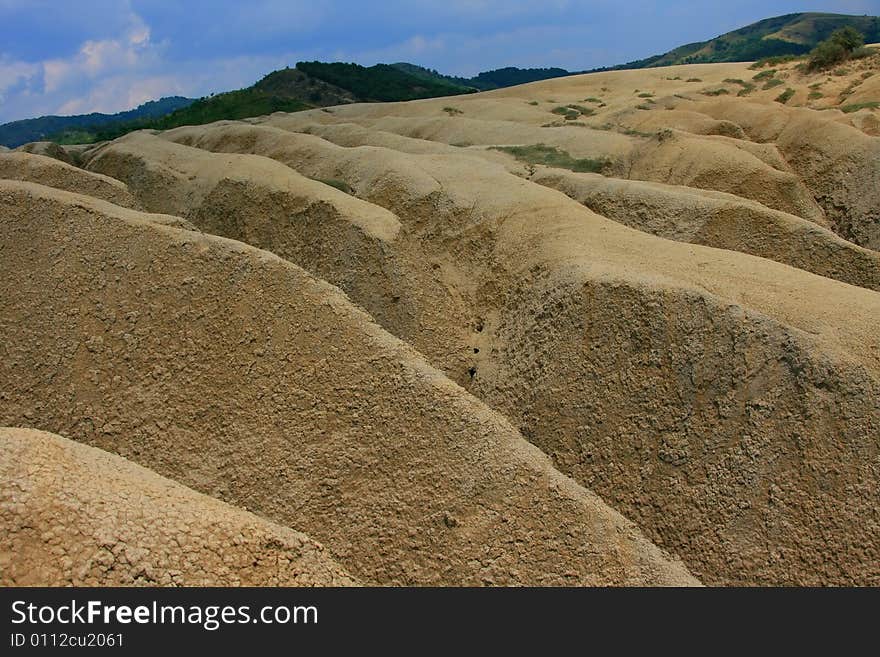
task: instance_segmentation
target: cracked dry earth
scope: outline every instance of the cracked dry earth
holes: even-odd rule
[[[796,95],[785,106],[760,89],[744,96],[712,94],[724,81],[754,76],[747,64],[711,64],[574,76],[469,96],[394,104],[359,104],[128,136],[92,147],[63,150],[35,146],[0,155],[0,426],[0,495],[0,578],[3,584],[572,585],[879,585],[880,579],[880,141],[871,108],[849,113],[806,102],[814,78],[782,71]],[[538,146],[602,164],[585,173],[527,157]],[[879,90],[863,62],[846,79],[828,81],[870,100]],[[580,121],[562,121],[553,109],[568,104],[583,108]]]

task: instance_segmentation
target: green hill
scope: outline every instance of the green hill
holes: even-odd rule
[[[483,72],[471,78],[466,78],[443,75],[435,70],[404,62],[400,62],[390,65],[412,75],[426,79],[442,80],[457,85],[474,88],[483,91],[533,82],[553,78],[571,75],[569,71],[559,68],[538,68],[522,69],[515,67],[509,67]]]
[[[137,129],[154,129],[163,130],[186,125],[197,125],[222,120],[233,120],[269,114],[278,111],[293,112],[311,108],[355,102],[399,101],[476,92],[477,90],[441,80],[427,80],[385,64],[366,67],[355,64],[308,62],[299,62],[295,69],[288,68],[273,72],[248,88],[222,93],[199,99],[164,116],[101,124],[93,127],[83,126],[66,127],[49,136],[51,140],[68,144],[110,140]]]
[[[806,54],[821,41],[829,37],[834,30],[846,26],[851,26],[863,34],[867,43],[880,41],[880,17],[822,13],[796,13],[766,19],[724,34],[710,40],[684,45],[663,54],[613,67],[595,70],[611,70],[667,66],[681,64],[750,61],[774,56]]]
[[[120,123],[163,116],[193,103],[192,99],[176,96],[147,102],[134,109],[114,114],[93,113],[81,115],[65,116],[47,116],[16,121],[0,125],[0,144],[13,148],[29,142],[44,140],[51,135],[64,131],[89,130]]]
[[[315,62],[299,62],[296,68],[311,77],[348,91],[362,101],[403,101],[467,93],[474,93],[475,89],[443,79],[432,79],[427,77],[414,75],[389,64],[379,64],[369,67],[346,63],[325,63]]]
[[[135,130],[144,129],[165,130],[186,125],[198,125],[223,120],[234,120],[269,114],[276,111],[293,112],[312,107],[296,99],[280,97],[253,87],[245,89],[218,94],[196,100],[189,105],[159,118],[120,122],[89,129],[68,129],[51,136],[49,140],[64,144],[89,143],[114,139]]]
[[[203,124],[221,120],[233,120],[268,114],[279,111],[288,112],[355,102],[403,101],[469,93],[569,74],[562,69],[528,69],[506,68],[482,73],[470,79],[454,78],[411,64],[379,64],[368,67],[347,63],[326,63],[314,61],[298,63],[295,68],[287,68],[272,72],[250,87],[193,100],[183,99],[177,104],[168,103],[169,99],[146,104],[137,110],[116,115],[89,115],[85,117],[46,117],[0,126],[0,134],[7,130],[8,140],[0,142],[12,147],[31,141],[47,139],[63,144],[86,143],[113,139],[137,129],[168,129],[185,125]]]

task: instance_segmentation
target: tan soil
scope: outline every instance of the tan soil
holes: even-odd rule
[[[35,182],[59,189],[87,195],[114,203],[123,207],[136,208],[139,206],[125,184],[114,178],[90,172],[50,157],[22,152],[0,153],[0,179],[18,180]]]
[[[880,139],[871,132],[875,111],[841,112],[847,102],[874,102],[871,57],[832,77],[779,66],[780,86],[739,96],[733,79],[752,80],[749,64],[695,65],[568,77],[470,96],[391,104],[363,104],[129,136],[77,154],[86,170],[121,180],[150,216],[28,182],[0,182],[1,331],[7,336],[0,364],[0,423],[46,429],[117,453],[193,488],[310,535],[360,582],[391,584],[694,584],[684,566],[707,584],[880,584],[880,352],[877,232]],[[530,164],[492,147],[550,145],[573,157],[608,160],[602,176]],[[569,103],[593,109],[568,124],[550,110]],[[789,86],[796,91],[786,105],[773,100]],[[824,99],[808,98],[817,83]]]
[[[0,586],[348,586],[355,582],[328,554],[326,549],[300,533],[266,521],[162,477],[118,456],[43,431],[0,427]]]
[[[157,224],[135,212],[31,183],[0,182],[0,198],[7,209],[1,226],[5,275],[0,296],[0,325],[7,336],[0,373],[4,394],[0,422],[49,428],[130,459],[167,477],[320,540],[346,570],[363,582],[391,584],[697,584],[687,571],[656,548],[628,521],[558,471],[498,415],[426,364],[416,352],[384,331],[336,289],[274,255],[236,242]],[[28,263],[52,263],[35,270]]]

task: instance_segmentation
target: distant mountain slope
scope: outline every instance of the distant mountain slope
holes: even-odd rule
[[[165,130],[185,125],[199,125],[222,120],[234,120],[279,112],[293,112],[311,108],[356,102],[397,101],[470,93],[477,90],[441,80],[428,80],[384,64],[367,67],[354,64],[311,62],[299,62],[295,68],[287,68],[272,72],[250,87],[205,97],[163,116],[108,123],[88,128],[67,128],[50,135],[50,139],[65,144],[84,143],[114,139],[131,131],[141,129]]]
[[[0,126],[0,144],[12,147],[39,140],[50,140],[65,144],[86,143],[113,139],[137,129],[169,129],[185,125],[197,125],[222,120],[234,120],[281,111],[285,112],[357,102],[377,102],[400,101],[473,93],[477,91],[525,83],[570,74],[562,69],[519,69],[511,67],[482,73],[469,79],[451,77],[413,64],[379,64],[369,67],[346,63],[313,62],[299,62],[295,68],[286,68],[272,72],[250,87],[217,94],[195,100],[177,97],[147,103],[134,110],[113,115],[97,114],[66,117],[54,116],[20,121]]]
[[[441,77],[437,78],[418,76],[388,64],[379,64],[369,67],[365,67],[351,63],[325,63],[315,61],[297,63],[297,69],[311,77],[349,91],[362,101],[402,101],[468,93],[472,93],[476,90],[467,86],[455,83]]]
[[[29,142],[42,140],[51,135],[64,131],[93,128],[142,119],[161,117],[193,103],[193,99],[176,96],[147,102],[134,109],[113,114],[94,113],[69,116],[47,116],[16,121],[0,125],[0,144],[13,148]]]
[[[844,26],[852,26],[864,35],[868,44],[880,40],[880,17],[822,13],[796,13],[766,19],[724,34],[710,40],[683,45],[663,54],[617,66],[599,70],[634,69],[682,64],[750,61],[772,56],[805,54],[837,29]]]
[[[311,76],[296,68],[285,68],[268,74],[253,86],[254,88],[279,97],[294,99],[313,106],[329,106],[357,102],[358,98],[352,92]]]
[[[482,91],[528,83],[572,74],[563,68],[536,68],[522,69],[515,67],[508,67],[482,72],[472,78],[466,78],[444,75],[435,70],[404,62],[392,64],[392,66],[410,74],[427,79],[443,80],[462,86],[471,87]]]

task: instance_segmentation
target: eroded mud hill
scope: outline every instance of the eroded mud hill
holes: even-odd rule
[[[322,541],[341,565],[361,581],[387,583],[689,583],[689,575],[594,496],[592,490],[707,584],[880,584],[880,361],[876,181],[880,174],[871,110],[820,109],[805,91],[835,86],[787,67],[771,73],[796,90],[788,108],[747,64],[724,64],[575,76],[460,98],[343,107],[125,137],[75,154],[85,170],[121,181],[148,216],[26,182],[2,183],[4,285],[0,314],[8,341],[0,422],[38,426],[121,454],[198,490],[252,510]],[[871,101],[870,60],[839,81]],[[367,315],[315,276],[337,286]]]
[[[0,311],[4,342],[2,423],[46,427],[130,459],[190,487],[302,531],[322,542],[345,569],[364,583],[405,584],[696,584],[684,567],[666,557],[623,517],[559,472],[505,420],[426,364],[416,352],[378,327],[338,290],[274,255],[236,242],[154,223],[150,216],[31,183],[0,182],[4,271]],[[28,292],[29,285],[45,291],[38,297]]]
[[[0,428],[0,582],[4,586],[231,586],[348,586],[355,582],[330,556],[326,549],[300,533],[266,521],[159,476],[118,456],[48,433],[28,429]]]

